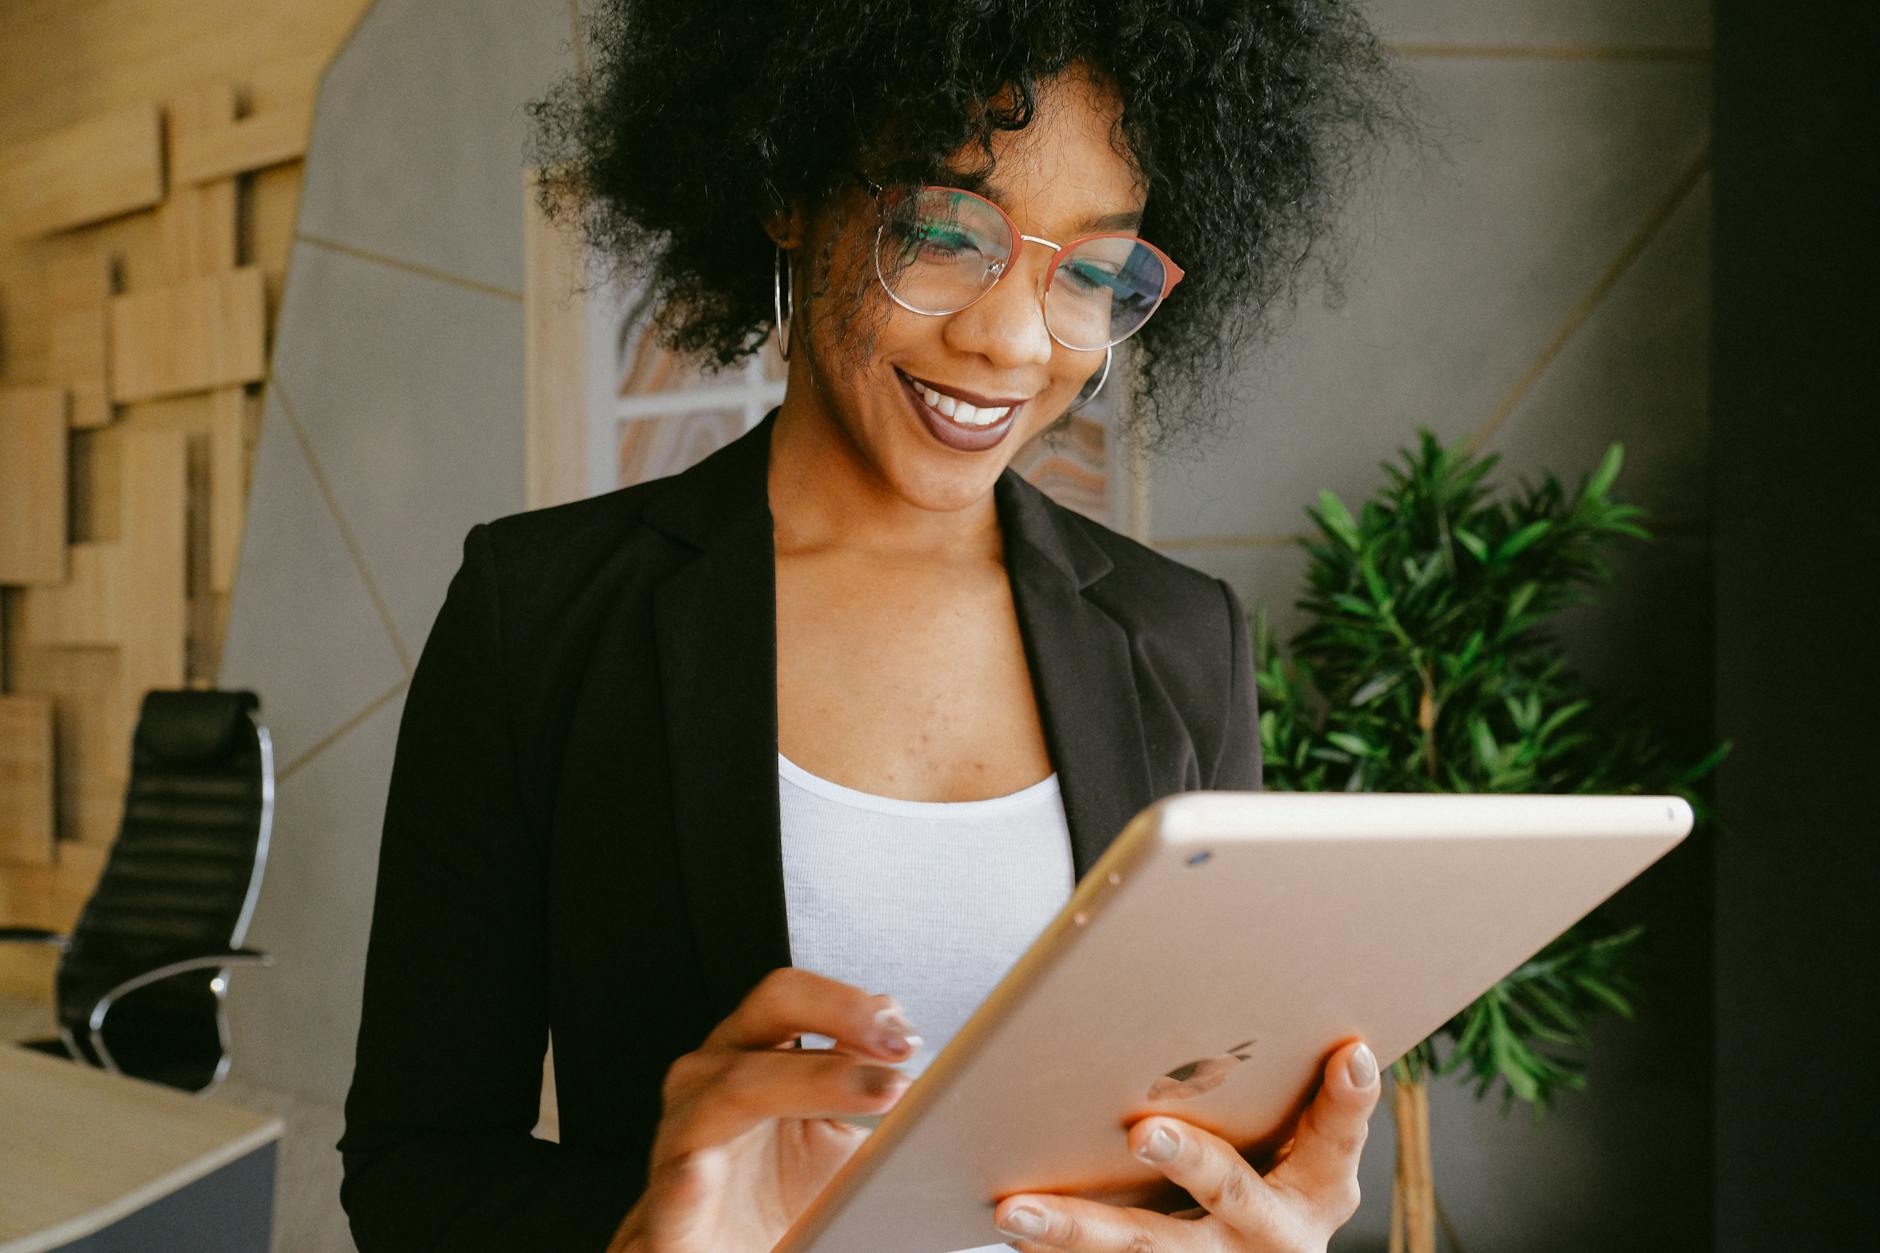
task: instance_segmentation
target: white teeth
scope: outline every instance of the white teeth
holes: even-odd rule
[[[962,424],[976,426],[988,426],[1002,419],[1008,414],[1010,407],[990,408],[979,408],[917,382],[916,387],[930,406],[944,415]]]
[[[958,404],[955,416],[955,420],[979,426],[989,426],[1003,419],[1009,413],[1009,407],[990,409],[979,409],[963,404]]]

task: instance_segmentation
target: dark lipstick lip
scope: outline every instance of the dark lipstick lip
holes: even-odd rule
[[[971,427],[955,422],[929,407],[922,396],[916,391],[909,377],[897,370],[904,392],[917,417],[937,442],[953,450],[965,452],[981,452],[997,446],[1006,438],[1022,408],[1022,403],[1013,406],[1004,418],[985,427]]]
[[[1030,398],[997,398],[983,395],[949,385],[943,387],[930,380],[919,379],[938,390],[965,401],[979,408],[1013,407],[1023,403]],[[900,370],[904,377],[911,379],[918,378]]]

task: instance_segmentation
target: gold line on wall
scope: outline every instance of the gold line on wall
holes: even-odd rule
[[[277,769],[275,777],[277,783],[289,777],[341,739],[405,689],[410,681],[408,677],[398,681],[360,710],[306,749],[291,761]]]
[[[1386,43],[1382,45],[1389,54],[1405,58],[1440,59],[1594,61],[1641,61],[1663,63],[1708,63],[1714,58],[1709,48],[1640,45],[1480,45],[1431,42],[1427,43]]]
[[[281,403],[281,408],[333,517],[384,627],[407,675],[413,671],[413,661],[399,634],[354,533],[327,478],[309,438],[287,394],[276,379],[269,378],[268,387]]]
[[[1536,358],[1502,398],[1493,412],[1464,445],[1471,452],[1480,450],[1496,432],[1570,342],[1710,168],[1708,140],[1677,177],[1667,194],[1652,207],[1646,218],[1603,269],[1565,317]]]
[[[351,257],[481,293],[495,296],[520,303],[524,299],[521,292],[476,280],[434,267],[393,257],[304,232],[297,232],[294,237],[296,241]]]

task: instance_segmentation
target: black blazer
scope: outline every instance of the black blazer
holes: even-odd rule
[[[345,1111],[343,1200],[360,1250],[600,1250],[643,1188],[664,1075],[770,970],[790,963],[780,851],[773,533],[766,486],[774,409],[758,427],[683,474],[473,527],[408,689],[388,789],[354,1076]],[[1247,621],[1232,589],[1059,506],[1008,469],[994,489],[1017,616],[1081,877],[1133,814],[1165,793],[1259,787],[1259,742]],[[534,1140],[544,1050],[552,1030],[562,1141]]]

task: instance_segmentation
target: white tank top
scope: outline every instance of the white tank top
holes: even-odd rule
[[[1056,774],[1013,794],[968,802],[915,802],[861,792],[811,774],[779,754],[781,833],[789,941],[794,966],[897,998],[924,1041],[918,1053],[900,1068],[913,1076],[921,1073],[1067,901],[1075,884],[1068,829]],[[830,1037],[806,1032],[804,1047],[830,1047]],[[1000,1242],[961,1253],[1009,1253],[1010,1246]]]

